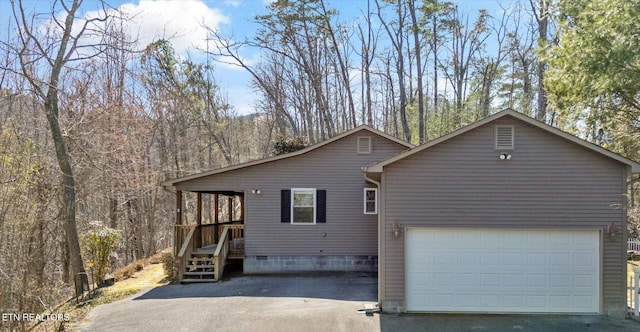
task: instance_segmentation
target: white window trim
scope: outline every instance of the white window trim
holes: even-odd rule
[[[378,189],[376,188],[364,188],[363,203],[363,210],[364,214],[369,214],[373,215],[378,214]],[[367,191],[373,191],[375,192],[374,205],[374,210],[373,212],[369,211],[367,211]]]
[[[515,144],[515,129],[513,125],[496,125],[495,127],[494,142],[494,148],[497,150],[514,150]],[[511,131],[511,146],[509,147],[499,146],[498,143],[498,132],[500,128],[509,128]]]
[[[372,140],[370,136],[358,136],[357,139],[357,153],[360,154],[371,154],[372,150]],[[367,149],[365,152],[361,151],[361,141],[362,139],[366,139]]]
[[[291,208],[290,212],[291,224],[302,225],[315,225],[317,221],[317,192],[316,188],[291,188]],[[309,191],[313,192],[313,223],[305,222],[295,222],[294,205],[294,199],[296,191]]]

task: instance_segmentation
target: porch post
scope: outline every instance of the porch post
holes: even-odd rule
[[[182,225],[182,191],[178,190],[176,192],[176,225]]]
[[[215,193],[217,194],[214,194],[214,225],[215,223],[214,230],[214,242],[218,244],[219,238],[219,224],[218,226],[219,220],[219,194]]]
[[[234,218],[233,213],[233,204],[234,196],[229,196],[227,200],[228,210],[229,222],[233,221]]]
[[[197,224],[200,225],[202,224],[202,193],[197,193],[197,209],[196,216]]]
[[[219,221],[219,194],[214,194],[214,222],[216,225]]]
[[[197,201],[196,220],[197,224],[195,234],[195,246],[196,248],[200,248],[202,243],[202,235],[201,231],[202,217],[202,193],[198,192],[197,195]]]
[[[181,247],[184,234],[180,228],[174,226],[174,241],[173,256],[177,258],[178,251],[180,250],[179,247]],[[178,190],[176,192],[176,218],[175,225],[182,225],[182,191]]]
[[[246,196],[243,195],[239,196],[240,202],[240,221],[241,219],[244,225],[244,209],[245,197]]]

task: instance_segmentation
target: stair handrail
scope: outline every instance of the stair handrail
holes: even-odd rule
[[[214,280],[219,280],[222,276],[224,270],[224,266],[229,252],[229,234],[230,226],[224,226],[219,242],[214,253]]]
[[[193,236],[198,225],[193,225],[196,227],[191,228],[185,239],[181,248],[176,257],[177,269],[177,277],[178,281],[182,281],[183,277],[186,267],[186,257],[190,257],[193,250],[193,244],[192,246]]]

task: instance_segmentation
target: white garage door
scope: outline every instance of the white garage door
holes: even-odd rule
[[[543,312],[566,313],[597,313],[599,309],[599,269],[599,231],[517,230],[431,228],[407,228],[406,235],[406,304],[408,312],[507,312],[526,313]]]

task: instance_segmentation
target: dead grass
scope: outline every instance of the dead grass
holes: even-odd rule
[[[96,306],[113,302],[124,299],[139,292],[143,289],[161,286],[168,284],[170,279],[165,274],[162,262],[163,251],[149,258],[139,260],[117,270],[111,275],[117,280],[114,284],[107,287],[99,288],[91,299],[83,303],[79,304],[75,301],[71,301],[62,305],[56,312],[65,314],[69,319],[67,322],[46,322],[33,327],[32,331],[74,331],[78,329],[78,325],[83,322],[90,310]]]
[[[162,264],[150,264],[140,271],[136,272],[130,277],[125,280],[116,282],[114,285],[104,288],[103,294],[110,295],[121,293],[127,293],[131,291],[138,291],[145,288],[161,286],[169,283],[167,278],[166,278]]]
[[[120,268],[116,269],[112,274],[116,281],[123,281],[128,279],[134,276],[136,272],[140,271],[145,267],[149,265],[158,264],[163,262],[163,255],[165,255],[169,249],[167,249],[148,258],[140,259],[125,266]]]

